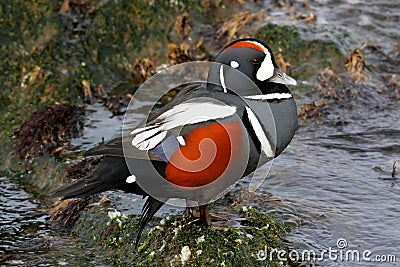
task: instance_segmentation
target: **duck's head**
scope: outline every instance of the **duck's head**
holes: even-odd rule
[[[283,72],[277,65],[275,59],[269,46],[260,40],[252,38],[245,38],[234,41],[225,47],[216,57],[215,61],[224,65],[216,64],[211,66],[209,74],[209,82],[219,85],[220,90],[228,91],[233,89],[236,93],[242,96],[254,94],[246,91],[253,91],[248,87],[248,79],[244,79],[237,71],[231,71],[235,69],[246,75],[258,88],[263,94],[280,93],[290,92],[285,85],[296,85],[298,82]]]

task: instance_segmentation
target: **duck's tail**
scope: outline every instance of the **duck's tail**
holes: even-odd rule
[[[141,217],[139,222],[136,240],[135,246],[135,250],[138,247],[142,232],[147,224],[152,218],[157,211],[163,206],[165,202],[162,202],[150,196],[149,196],[146,201],[142,209]]]

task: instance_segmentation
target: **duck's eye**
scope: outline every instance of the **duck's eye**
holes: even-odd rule
[[[231,67],[234,68],[238,68],[239,67],[239,63],[236,61],[231,61],[230,64]]]
[[[283,79],[283,74],[281,73],[277,73],[277,76],[282,79]]]
[[[254,58],[250,61],[254,64],[260,64],[262,62],[262,58]]]

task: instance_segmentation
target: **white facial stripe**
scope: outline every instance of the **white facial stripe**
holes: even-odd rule
[[[223,69],[223,65],[221,65],[220,70],[220,74],[219,72],[220,76],[220,81],[224,91],[224,93],[227,93],[227,91],[224,78]]]
[[[243,98],[254,100],[273,100],[288,99],[292,98],[292,95],[289,93],[269,93],[271,94],[259,95],[254,95],[246,96]]]
[[[231,67],[234,68],[238,68],[239,67],[239,63],[236,61],[231,61],[230,64]]]
[[[128,184],[136,182],[136,176],[135,175],[131,175],[126,178],[126,183],[130,183]]]
[[[272,56],[267,48],[262,44],[256,41],[246,40],[247,41],[243,41],[236,43],[235,43],[231,46],[232,48],[239,47],[245,47],[257,50],[258,51],[265,54],[265,57],[258,70],[256,74],[256,78],[260,81],[264,81],[272,77],[274,73],[275,66],[273,64],[272,60]]]
[[[272,77],[274,73],[274,66],[272,62],[271,55],[267,48],[265,47],[261,44],[257,42],[253,41],[247,41],[259,47],[264,52],[265,56],[265,57],[259,69],[256,74],[256,78],[260,81],[264,81]]]
[[[270,55],[267,50],[267,52],[265,55],[265,57],[258,70],[256,74],[256,78],[260,81],[264,81],[272,77],[273,76],[275,67],[274,66]]]
[[[261,145],[261,149],[265,154],[268,157],[274,157],[274,152],[273,152],[270,144],[268,138],[267,138],[263,129],[258,119],[251,109],[249,107],[245,107],[245,108],[247,112],[250,123],[253,128],[256,135]]]

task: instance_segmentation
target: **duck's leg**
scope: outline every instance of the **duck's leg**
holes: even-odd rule
[[[197,210],[196,203],[192,201],[188,200],[186,200],[186,207],[184,213],[184,217],[187,218],[194,218],[198,219],[199,217],[199,212]]]
[[[190,207],[186,207],[184,213],[184,218],[191,218],[193,214],[192,212],[192,208]]]
[[[206,205],[199,206],[200,216],[200,223],[205,227],[210,227],[211,225],[211,221],[209,212],[207,203]]]

